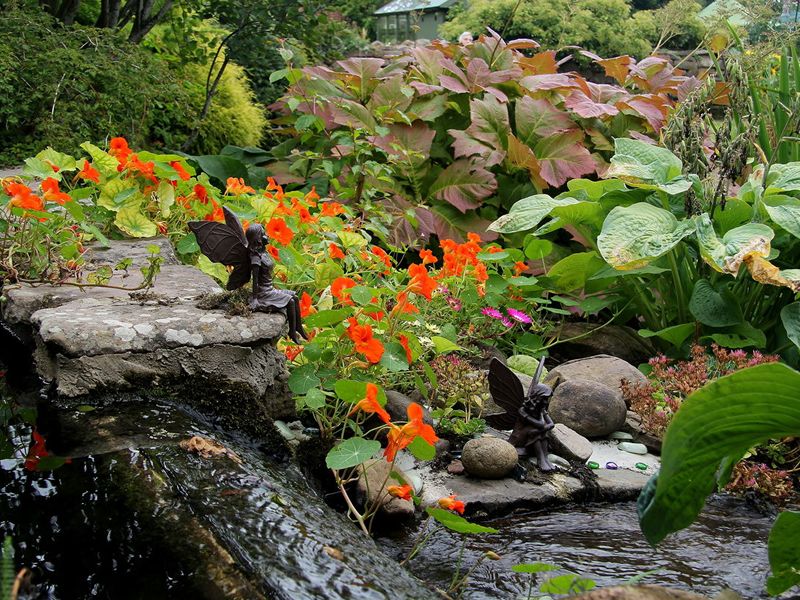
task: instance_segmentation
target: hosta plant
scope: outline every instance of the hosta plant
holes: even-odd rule
[[[706,188],[694,174],[685,174],[681,160],[666,149],[642,141],[622,138],[615,140],[615,153],[602,181],[572,180],[567,191],[554,197],[540,193],[516,202],[508,214],[495,221],[490,229],[507,235],[532,230],[533,240],[563,230],[572,236],[574,248],[581,249],[551,267],[550,273],[572,267],[573,275],[564,291],[604,292],[629,308],[626,316],[639,318],[645,336],[654,336],[677,348],[691,337],[709,340],[726,347],[786,348],[799,339],[800,312],[792,302],[800,287],[800,269],[795,269],[800,254],[798,219],[800,215],[800,163],[755,166],[735,197],[724,198],[718,206],[706,197]],[[697,201],[686,201],[690,192]]]
[[[616,83],[598,85],[562,68],[553,51],[540,51],[533,40],[518,40],[506,43],[494,33],[464,45],[436,42],[390,59],[353,58],[328,66],[296,68],[290,63],[273,77],[287,79],[291,87],[277,108],[284,114],[275,122],[283,126],[287,140],[275,148],[273,170],[287,182],[310,178],[322,189],[330,181],[335,190],[345,190],[355,207],[367,207],[379,201],[403,218],[388,238],[393,243],[418,239],[409,224],[419,232],[458,239],[459,231],[482,228],[499,209],[528,194],[561,187],[572,178],[597,174],[605,168],[613,150],[613,138],[629,136],[657,137],[677,96],[682,97],[697,84],[662,59],[651,57],[638,62],[628,56],[605,59],[590,55]]]

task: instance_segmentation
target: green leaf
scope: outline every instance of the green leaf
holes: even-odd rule
[[[796,301],[783,307],[780,314],[781,320],[787,334],[787,337],[794,343],[796,347],[800,348],[800,301]]]
[[[607,263],[620,270],[628,270],[642,267],[671,250],[682,240],[694,232],[695,226],[691,220],[678,221],[670,212],[646,203],[637,203],[627,207],[616,207],[607,215],[597,240],[598,249]]]
[[[60,175],[54,172],[49,164],[38,158],[28,158],[24,160],[25,165],[22,172],[22,176],[43,179],[50,177],[58,180],[62,179]]]
[[[223,286],[227,284],[229,274],[225,266],[219,263],[212,262],[209,258],[202,254],[198,256],[197,267],[203,272],[221,282]]]
[[[326,404],[326,396],[319,388],[313,388],[308,390],[303,400],[303,402],[308,409],[317,410],[322,409]]]
[[[767,581],[767,590],[770,595],[778,595],[800,583],[800,512],[790,511],[784,511],[778,515],[770,533],[768,544],[768,553],[770,565],[772,572]]]
[[[508,367],[515,371],[533,377],[535,374],[539,364],[539,360],[531,356],[519,354],[513,355],[508,358],[507,363]]]
[[[579,253],[573,253],[553,265],[547,273],[547,277],[554,289],[563,292],[569,292],[584,287],[588,279],[595,273],[604,266],[602,261],[594,251]]]
[[[321,381],[317,374],[317,364],[309,363],[300,366],[293,369],[288,380],[288,386],[293,393],[300,395],[306,394],[311,390],[320,386]]]
[[[431,339],[434,345],[434,350],[436,354],[442,354],[456,351],[463,350],[463,348],[457,344],[443,337],[439,336],[432,336]]]
[[[103,184],[97,204],[102,207],[115,212],[122,208],[127,200],[130,206],[138,207],[143,198],[138,192],[138,187],[130,181],[119,178],[109,180]]]
[[[603,178],[609,179],[615,177],[634,187],[658,190],[674,195],[688,190],[692,185],[690,180],[682,175],[682,164],[679,158],[666,149],[642,141],[626,138],[616,138],[615,143],[615,154],[611,160],[611,165]]]
[[[354,437],[346,440],[340,443],[329,452],[326,458],[326,464],[328,468],[338,470],[348,469],[356,466],[372,458],[381,448],[380,442],[373,440],[369,440],[359,437]]]
[[[341,266],[331,261],[329,261],[315,265],[315,283],[318,288],[324,288],[331,284],[336,278],[343,276],[343,270]]]
[[[524,252],[526,257],[532,260],[540,260],[551,254],[554,248],[553,243],[548,240],[534,238],[533,237],[525,244]]]
[[[785,164],[774,164],[770,169],[766,184],[765,195],[777,194],[789,191],[800,191],[800,162],[794,162]]]
[[[777,195],[764,198],[763,208],[768,214],[772,221],[796,237],[800,237],[800,200],[791,197]]]
[[[86,151],[90,156],[93,167],[106,177],[111,177],[117,175],[117,167],[119,163],[116,158],[89,142],[85,142],[79,146]],[[81,167],[84,162],[80,161]]]
[[[224,187],[227,178],[231,177],[247,179],[248,173],[246,164],[239,160],[231,156],[219,155],[202,155],[187,157],[196,162],[200,170],[206,173],[210,177],[217,180],[218,183]]]
[[[149,220],[145,215],[141,213],[138,207],[134,206],[125,206],[118,211],[114,222],[117,227],[126,234],[135,238],[144,238],[156,236],[158,230],[156,224]]]
[[[166,218],[169,217],[171,208],[175,202],[175,191],[172,185],[167,181],[161,181],[156,191],[159,201],[159,206],[162,217]]]
[[[407,448],[416,459],[426,461],[434,460],[433,459],[436,453],[435,447],[421,437],[417,436]]]
[[[556,207],[580,203],[580,201],[573,198],[563,198],[557,199],[545,194],[537,194],[518,201],[511,207],[508,214],[502,216],[489,225],[489,230],[505,234],[529,230],[535,227]]]
[[[550,594],[575,594],[593,589],[596,585],[593,580],[573,574],[564,574],[549,579],[542,583],[539,589],[540,592]]]
[[[177,252],[180,254],[189,254],[199,252],[200,249],[195,236],[193,232],[189,232],[179,240],[176,246]]]
[[[478,207],[483,199],[491,195],[497,189],[497,183],[494,174],[466,159],[458,159],[445,168],[431,185],[428,191],[429,195],[447,202],[463,213]]]
[[[455,532],[465,534],[488,533],[497,533],[496,529],[472,523],[460,516],[452,512],[440,508],[430,507],[425,511],[439,523],[448,529]]]
[[[77,163],[76,159],[69,155],[57,151],[50,147],[36,154],[36,158],[51,165],[56,166],[60,171],[72,171],[77,169]]]
[[[646,329],[641,329],[637,332],[640,336],[645,338],[656,337],[663,339],[668,342],[676,348],[680,348],[686,339],[694,333],[696,327],[694,323],[687,323],[671,326],[657,331],[653,331]]]
[[[365,247],[367,244],[367,240],[361,235],[359,233],[347,231],[337,231],[337,235],[341,241],[345,249],[355,248],[358,249]]]
[[[730,462],[740,459],[747,450],[771,438],[783,438],[800,434],[800,404],[797,400],[797,391],[800,387],[800,373],[783,364],[771,363],[748,368],[713,381],[689,396],[675,415],[664,437],[660,472],[639,497],[639,514],[641,530],[651,544],[657,544],[669,534],[691,525],[702,509],[706,499],[716,488],[718,470],[722,461]]]
[[[512,571],[518,573],[537,573],[555,571],[560,569],[561,567],[552,564],[540,562],[534,563],[525,563],[512,566]]]
[[[304,318],[304,324],[311,328],[332,326],[341,322],[352,314],[352,309],[348,308],[343,308],[341,309],[323,310],[308,316]]]
[[[364,286],[354,286],[350,291],[350,296],[353,301],[360,305],[366,305],[370,303],[373,299],[374,295],[371,289]]]
[[[405,350],[402,345],[396,342],[391,342],[384,344],[384,352],[379,363],[390,372],[408,371],[409,365],[406,356]]]
[[[701,254],[704,260],[717,271],[736,275],[745,257],[753,253],[767,258],[770,252],[770,243],[774,235],[773,230],[767,225],[756,223],[749,223],[729,230],[719,241],[707,214],[697,216],[695,220],[697,236]]]
[[[723,327],[736,325],[742,322],[743,316],[735,295],[726,288],[719,292],[705,279],[696,281],[689,304],[689,309],[692,315],[703,324],[713,327]]]

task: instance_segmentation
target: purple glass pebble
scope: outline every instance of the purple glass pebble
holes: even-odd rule
[[[618,469],[618,465],[614,462],[610,461],[606,463],[605,468],[611,470],[616,470]]]

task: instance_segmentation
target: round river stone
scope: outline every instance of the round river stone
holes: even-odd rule
[[[550,403],[549,413],[556,423],[562,423],[579,434],[588,438],[604,437],[624,426],[627,412],[625,403],[619,391],[596,381],[575,378],[564,382],[557,386]]]
[[[473,476],[485,479],[497,479],[505,477],[514,469],[518,461],[518,456],[516,448],[505,440],[492,437],[486,437],[469,440],[463,447],[461,461],[467,473]]]

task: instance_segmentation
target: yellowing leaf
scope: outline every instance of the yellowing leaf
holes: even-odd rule
[[[186,451],[199,454],[202,458],[211,458],[219,456],[226,456],[238,464],[242,462],[238,455],[214,440],[199,436],[194,436],[188,439],[182,440],[178,445]]]
[[[746,265],[753,279],[763,284],[787,287],[791,289],[795,292],[800,292],[800,270],[796,269],[786,270],[782,271],[763,257],[753,253],[744,257],[743,261]]]
[[[144,215],[140,212],[138,207],[134,206],[123,206],[117,213],[114,223],[119,229],[131,237],[140,238],[154,237],[157,233],[157,226]]]

